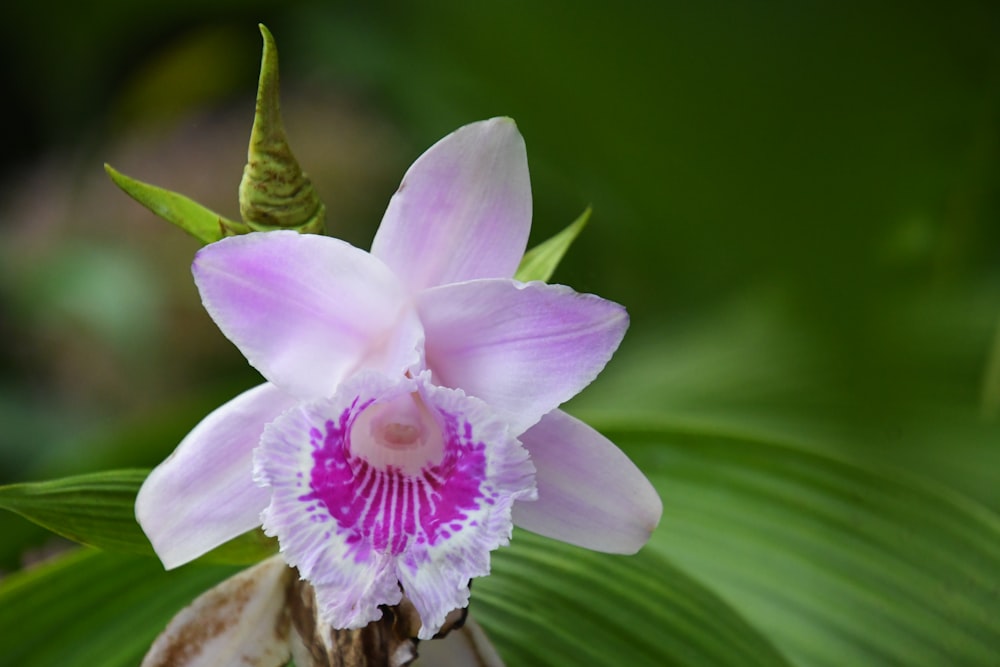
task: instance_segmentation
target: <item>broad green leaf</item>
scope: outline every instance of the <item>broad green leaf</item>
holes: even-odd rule
[[[529,250],[522,259],[515,275],[515,279],[524,282],[535,280],[548,281],[551,277],[569,247],[586,225],[592,210],[588,207],[576,220],[556,235]]]
[[[786,666],[771,646],[717,598],[651,551],[632,558],[595,554],[520,532],[510,547],[494,553],[494,575],[474,583],[471,609],[509,665],[645,665]],[[0,633],[0,655],[19,666],[102,667],[133,667],[176,611],[232,572],[233,568],[191,565],[165,574],[153,559],[83,551],[0,582],[0,627],[18,627],[18,632]]]
[[[907,362],[880,370],[877,382],[846,374],[844,359],[829,356],[790,318],[781,298],[765,291],[708,309],[697,317],[686,316],[659,331],[637,330],[631,334],[597,381],[574,399],[568,409],[589,418],[641,424],[663,419],[698,430],[735,432],[842,456],[865,465],[899,470],[949,486],[1000,514],[1000,420],[983,418],[977,396],[985,358],[996,328],[995,299],[987,309],[971,298],[946,306],[942,301],[904,307],[897,304],[898,330],[891,340],[894,347],[906,346]]]
[[[155,638],[177,611],[199,594],[239,569],[229,566],[191,566],[168,572],[154,559],[133,555],[111,554],[83,548],[30,570],[13,574],[0,582],[0,658],[0,664],[45,667],[136,667]]]
[[[175,225],[205,244],[222,239],[224,228],[234,229],[243,228],[242,223],[231,221],[215,213],[183,195],[130,178],[105,164],[105,170],[116,184],[127,194],[158,216]]]
[[[0,486],[0,506],[73,541],[111,551],[152,555],[154,551],[134,518],[134,502],[139,489],[149,471],[143,470],[119,470],[79,475],[56,480]],[[276,542],[257,529],[232,540],[201,557],[203,561],[215,563],[250,564],[276,552]]]
[[[954,493],[904,475],[876,471],[772,441],[660,424],[610,424],[598,424],[648,472],[664,499],[665,515],[649,546],[678,564],[686,573],[707,584],[777,645],[784,654],[799,665],[991,665],[1000,653],[1000,598],[997,594],[997,577],[1000,570],[1000,519],[990,511]]]
[[[981,403],[981,408],[983,416],[989,419],[996,419],[1000,410],[1000,323],[996,328],[983,377]]]
[[[508,665],[714,665],[787,665],[773,646],[706,588],[648,548],[635,556],[599,554],[518,530],[509,547],[494,552],[490,577],[474,581],[471,611],[485,629]]]

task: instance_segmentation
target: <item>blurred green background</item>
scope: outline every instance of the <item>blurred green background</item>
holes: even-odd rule
[[[533,243],[548,238],[592,204],[595,214],[554,279],[626,304],[633,318],[630,334],[608,371],[569,408],[602,424],[640,420],[785,441],[905,479],[918,477],[993,513],[1000,507],[1000,5],[994,2],[546,2],[469,3],[178,2],[15,5],[0,49],[6,102],[0,216],[0,483],[120,466],[153,466],[210,409],[257,380],[202,312],[187,269],[198,243],[158,220],[114,188],[101,169],[104,161],[139,179],[183,192],[225,215],[238,216],[236,197],[252,115],[260,45],[256,22],[267,23],[280,48],[285,118],[292,146],[328,205],[328,231],[366,248],[404,169],[427,146],[461,124],[496,115],[513,116],[527,141],[534,195]],[[44,545],[47,534],[8,514],[0,517],[11,538],[0,547],[0,570],[16,568],[26,548]],[[664,536],[671,534],[671,497],[665,497]]]

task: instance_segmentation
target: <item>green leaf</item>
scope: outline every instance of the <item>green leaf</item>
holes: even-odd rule
[[[74,541],[108,550],[152,554],[152,548],[134,518],[134,504],[137,491],[148,472],[144,470],[122,470],[81,475],[51,481],[12,484],[0,487],[0,507],[14,512],[56,533]]]
[[[278,552],[278,544],[276,539],[268,536],[259,528],[247,532],[215,548],[197,559],[197,563],[248,565],[256,563]]]
[[[649,546],[701,581],[706,582],[796,664],[821,666],[903,664],[908,665],[991,664],[1000,653],[1000,598],[996,582],[1000,566],[1000,517],[955,493],[908,476],[873,470],[780,443],[750,437],[668,425],[606,424],[603,430],[627,451],[650,475],[664,499],[665,515]]]
[[[995,330],[983,378],[982,386],[981,409],[983,416],[991,420],[996,419],[1000,410],[1000,324]]]
[[[648,548],[635,556],[608,555],[589,551],[518,530],[509,547],[493,553],[490,577],[474,580],[471,609],[509,665],[645,665],[738,666],[788,665],[772,645],[714,594]]]
[[[786,666],[772,647],[712,594],[652,552],[630,557],[595,554],[525,533],[518,533],[511,547],[494,553],[494,576],[475,581],[471,609],[509,664],[548,665],[586,664],[756,666]],[[165,573],[153,559],[83,551],[62,557],[35,570],[17,574],[0,583],[0,627],[17,627],[19,631],[0,633],[0,656],[20,666],[134,666],[177,610],[233,572],[233,568],[189,566]]]
[[[105,169],[114,182],[127,194],[158,216],[177,226],[203,243],[207,244],[221,239],[225,228],[236,230],[246,227],[240,223],[226,219],[183,195],[136,180],[124,175],[106,164]]]
[[[493,576],[474,582],[473,610],[510,664],[782,664],[779,653],[799,665],[890,664],[986,664],[1000,652],[1000,605],[995,578],[1000,568],[1000,520],[995,514],[957,494],[909,476],[864,467],[776,440],[696,426],[630,420],[598,424],[645,469],[663,496],[666,516],[646,549],[635,558],[592,553],[519,532],[510,546],[493,554]],[[121,537],[83,508],[104,505],[95,516],[131,514],[131,497],[144,475],[137,470],[0,489],[3,506],[46,516],[52,525],[80,513],[104,536]],[[65,585],[59,604],[70,605],[81,623],[90,623],[86,612],[121,594],[96,581],[93,594],[57,578],[52,591],[9,598],[7,586],[19,586],[28,573],[9,578],[0,587],[0,618],[35,618],[38,600],[49,600]],[[28,637],[82,637],[70,613]],[[0,655],[25,655],[16,635],[0,642]],[[143,571],[161,572],[156,560],[147,558]],[[119,501],[110,502],[103,490],[117,486]],[[117,560],[130,587],[130,569]],[[88,626],[86,632],[101,641],[101,633]],[[143,588],[143,594],[155,598],[159,592]],[[196,565],[176,573],[199,571]]]
[[[535,280],[548,281],[551,277],[567,250],[586,225],[591,214],[589,206],[576,220],[559,233],[528,251],[522,259],[515,275],[515,279],[524,282]]]
[[[133,555],[113,554],[81,549],[27,571],[15,573],[0,582],[0,628],[0,664],[45,667],[136,667],[154,639],[176,612],[199,594],[235,572],[238,568],[223,566],[197,566],[166,572],[156,560]]]
[[[111,551],[151,555],[154,551],[134,518],[135,498],[148,470],[119,470],[80,475],[49,481],[0,486],[0,506],[73,541]],[[277,552],[276,542],[255,529],[224,544],[198,559],[209,563],[250,564]]]

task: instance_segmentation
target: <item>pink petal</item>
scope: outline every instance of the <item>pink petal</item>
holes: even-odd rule
[[[508,118],[495,118],[464,126],[433,145],[407,171],[398,190],[391,200],[372,245],[372,253],[391,267],[413,292],[427,287],[478,278],[512,278],[526,247],[532,211],[530,184],[525,146],[514,122]]]
[[[277,555],[227,579],[201,595],[174,617],[161,635],[157,638],[142,662],[142,667],[283,667],[291,657],[288,639],[288,619],[285,613],[287,587],[294,573]]]
[[[647,541],[660,520],[663,505],[655,490],[639,469],[610,441],[589,426],[557,409],[544,416],[540,422],[519,437],[530,453],[537,472],[538,501],[514,504],[513,515],[515,524],[528,530],[569,543],[598,551],[629,554],[638,551]]]
[[[419,362],[422,332],[404,288],[386,266],[368,254],[335,238],[278,231],[227,238],[200,250],[192,269],[206,309],[226,336],[236,344],[251,363],[272,383],[302,398],[331,395],[340,381],[355,370],[368,368],[399,375]]]
[[[425,349],[427,362],[438,384],[458,388],[483,400],[507,419],[514,433],[520,433],[589,384],[604,367],[620,343],[629,322],[624,307],[592,295],[577,293],[567,287],[536,282],[524,284],[508,280],[486,280],[446,285],[419,294],[418,307],[426,337]]]
[[[232,538],[260,525],[260,513],[268,503],[268,493],[254,484],[252,474],[252,451],[257,446],[265,425],[283,412],[297,403],[296,399],[268,383],[245,392],[211,413],[187,435],[170,457],[153,470],[140,489],[136,502],[136,517],[167,570],[182,565]]]

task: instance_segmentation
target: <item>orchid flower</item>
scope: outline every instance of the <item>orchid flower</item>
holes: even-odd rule
[[[223,332],[267,380],[208,415],[146,480],[136,501],[137,518],[166,568],[179,566],[257,525],[278,538],[283,558],[314,586],[322,618],[336,628],[357,628],[381,616],[379,605],[396,605],[405,594],[422,618],[421,639],[435,635],[449,611],[468,604],[470,578],[488,574],[490,551],[508,542],[513,525],[601,552],[633,553],[646,542],[663,508],[647,479],[611,441],[558,407],[592,381],[613,355],[627,328],[627,314],[621,305],[559,285],[513,280],[530,232],[531,197],[524,141],[511,119],[497,118],[465,126],[436,143],[411,166],[389,204],[369,253],[331,237],[275,231],[228,238],[200,249],[192,269],[206,309]]]

